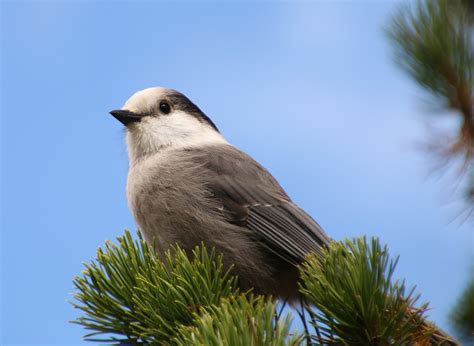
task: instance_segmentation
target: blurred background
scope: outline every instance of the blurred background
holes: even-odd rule
[[[429,318],[448,331],[454,331],[449,315],[467,284],[473,252],[472,219],[469,215],[465,176],[458,174],[459,163],[439,170],[439,161],[427,150],[438,127],[448,131],[460,127],[455,110],[434,109],[426,92],[398,68],[397,56],[385,32],[401,2],[353,1],[339,2],[155,2],[34,2],[2,1],[1,12],[1,344],[82,344],[83,329],[68,322],[80,314],[71,307],[72,278],[83,270],[82,262],[91,260],[103,242],[136,227],[127,206],[125,187],[128,164],[122,125],[107,113],[121,106],[136,90],[159,85],[181,90],[212,118],[227,139],[262,163],[278,179],[290,196],[316,219],[335,240],[362,235],[378,236],[400,260],[396,275],[422,294],[421,301],[430,301]]]

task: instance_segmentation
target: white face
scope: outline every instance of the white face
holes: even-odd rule
[[[135,122],[127,125],[127,141],[131,164],[139,158],[162,151],[169,148],[173,149],[180,148],[198,147],[213,144],[222,144],[227,142],[222,135],[207,122],[188,112],[186,100],[173,90],[158,87],[141,90],[134,94],[121,109],[144,115],[139,122]]]

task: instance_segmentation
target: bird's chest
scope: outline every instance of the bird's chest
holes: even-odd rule
[[[201,222],[204,213],[209,207],[207,203],[209,193],[207,191],[199,169],[189,163],[168,159],[156,159],[143,162],[130,168],[127,184],[127,195],[130,208],[139,227],[145,234],[146,238],[150,240],[155,237],[163,243],[172,243],[178,240],[181,233],[189,233],[194,231]]]

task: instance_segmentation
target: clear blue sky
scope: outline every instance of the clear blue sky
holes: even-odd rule
[[[397,274],[418,287],[423,299],[431,302],[430,317],[449,330],[447,313],[467,281],[472,245],[472,224],[451,222],[462,208],[452,189],[454,179],[428,177],[432,162],[416,145],[427,138],[426,123],[429,117],[420,90],[395,67],[383,31],[396,2],[325,2],[292,4],[278,3],[205,3],[97,2],[79,1],[72,3],[3,1],[1,5],[2,46],[1,155],[1,344],[81,344],[82,328],[68,323],[79,314],[68,304],[74,276],[82,271],[82,262],[92,259],[98,246],[135,226],[127,205],[125,190],[127,159],[122,126],[107,113],[121,106],[132,93],[142,88],[159,85],[175,88],[187,94],[214,120],[228,140],[256,158],[276,176],[294,200],[315,217],[334,239],[363,235],[378,235],[393,253],[401,256]]]

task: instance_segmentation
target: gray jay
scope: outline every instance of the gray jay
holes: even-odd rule
[[[139,227],[148,241],[155,239],[156,248],[160,253],[175,243],[188,251],[203,242],[208,248],[214,248],[223,255],[224,265],[234,265],[233,274],[238,276],[240,286],[244,289],[254,288],[254,292],[292,299],[297,297],[298,266],[309,252],[321,253],[322,247],[329,245],[330,239],[318,224],[294,203],[271,174],[252,158],[229,143],[219,131],[211,119],[183,94],[171,89],[156,87],[136,92],[125,104],[122,109],[109,112],[126,127],[129,158],[129,171],[127,185],[127,194],[130,208]]]

